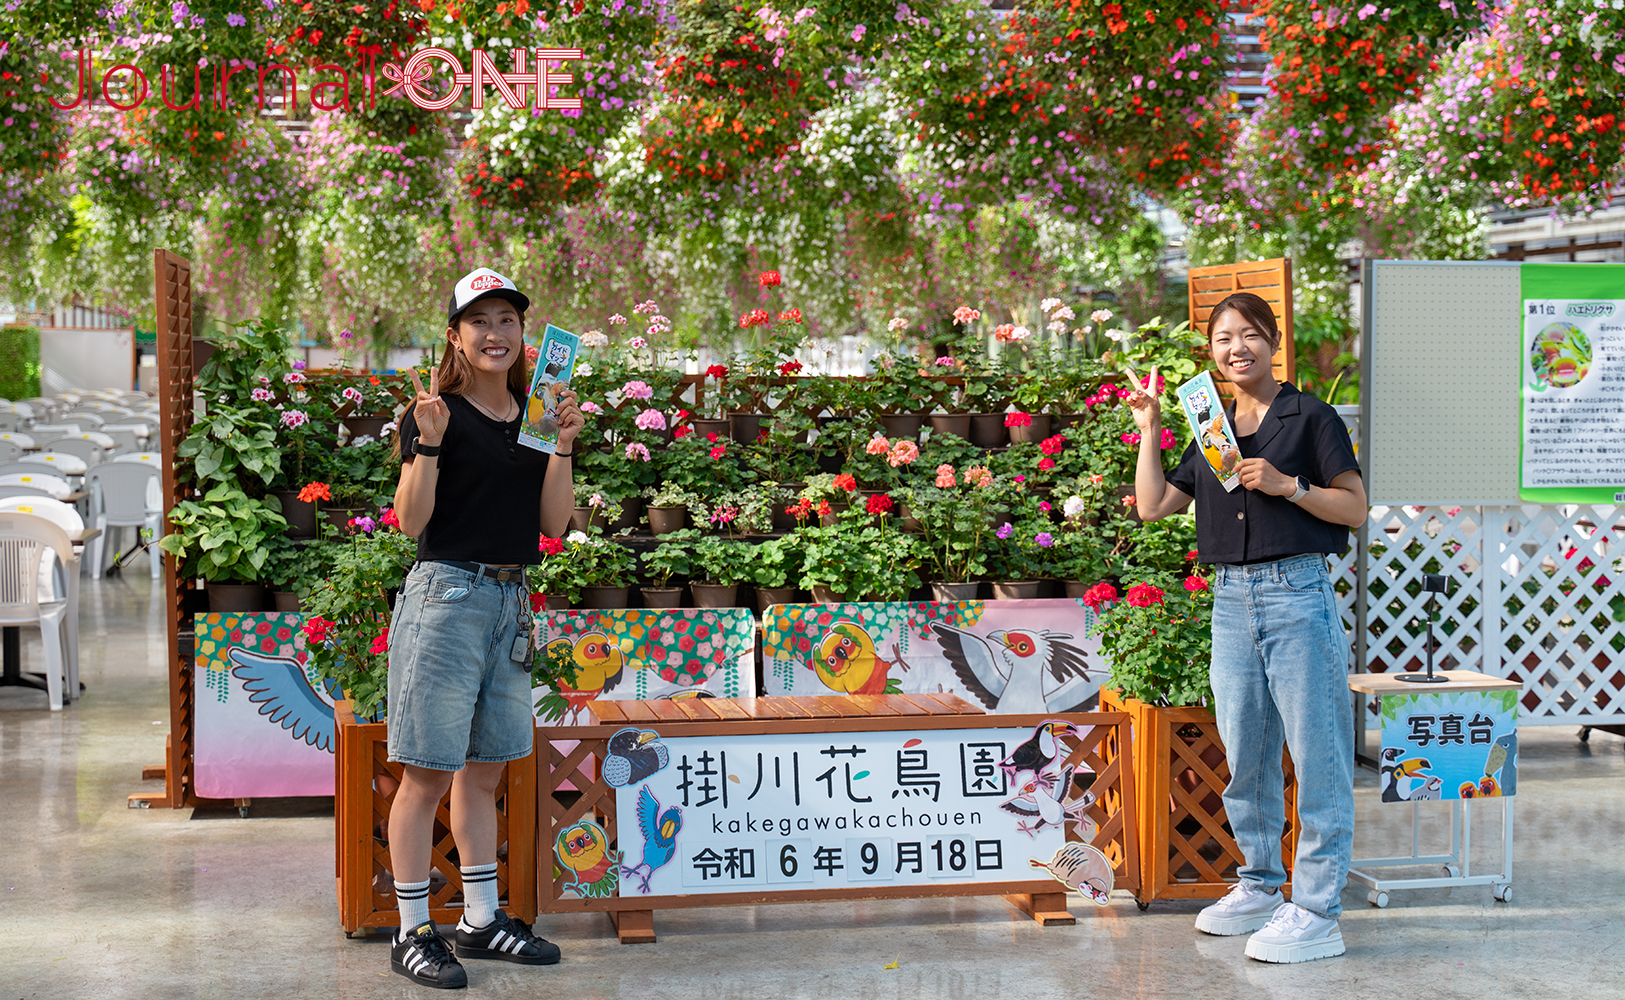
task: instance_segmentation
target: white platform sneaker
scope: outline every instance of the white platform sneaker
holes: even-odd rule
[[[1305,962],[1344,954],[1345,948],[1337,919],[1318,915],[1293,903],[1287,903],[1279,908],[1266,925],[1249,939],[1245,951],[1246,957],[1263,962],[1288,964]]]
[[[1268,892],[1244,882],[1235,885],[1223,898],[1199,911],[1195,924],[1197,931],[1216,936],[1234,936],[1254,932],[1265,926],[1284,901],[1280,891]]]

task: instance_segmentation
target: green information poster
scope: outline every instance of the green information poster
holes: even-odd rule
[[[1525,264],[1521,266],[1522,327],[1520,499],[1542,503],[1625,503],[1625,265]]]

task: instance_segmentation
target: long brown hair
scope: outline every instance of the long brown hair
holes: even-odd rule
[[[445,349],[438,366],[438,389],[441,394],[451,393],[461,395],[466,387],[472,383],[473,375],[469,364],[460,351],[451,341],[452,328],[448,327],[446,332]],[[520,315],[521,335],[520,352],[507,371],[507,386],[511,394],[518,395],[522,401],[528,394],[530,385],[529,362],[524,350],[524,315]],[[398,419],[403,422],[407,415],[415,413],[416,398],[412,398]],[[398,432],[395,436],[394,453],[397,458],[401,457],[401,441]]]

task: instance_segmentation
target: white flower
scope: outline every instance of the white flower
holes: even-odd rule
[[[1075,495],[1070,497],[1064,502],[1063,511],[1066,517],[1070,518],[1078,516],[1086,510],[1087,506],[1086,501],[1080,496]]]
[[[585,347],[592,348],[606,347],[609,343],[609,337],[601,331],[596,329],[587,331],[580,336],[580,344]]]
[[[629,346],[634,349],[641,349],[647,346],[647,340],[640,336],[635,336],[629,340]]]
[[[888,323],[887,329],[891,332],[895,332],[904,329],[908,324],[906,320],[901,317],[894,317]]]
[[[1056,319],[1048,323],[1048,328],[1052,333],[1060,334],[1066,330],[1067,326],[1065,320]]]
[[[589,498],[588,505],[595,508],[603,506],[605,501],[600,493],[595,493]]]
[[[611,316],[609,320],[611,325],[621,326],[625,326],[628,320],[622,315],[617,313]]]
[[[1103,324],[1112,318],[1113,314],[1109,309],[1100,309],[1093,311],[1090,315],[1090,319],[1097,324]]]
[[[593,373],[593,368],[589,362],[583,361],[575,365],[574,374],[577,377],[583,378],[590,377]]]
[[[398,424],[394,421],[388,421],[381,429],[380,436],[385,439],[398,429]]]
[[[1040,305],[1041,311],[1048,313],[1061,305],[1061,300],[1054,298],[1046,298],[1041,301]]]
[[[1120,342],[1126,337],[1126,332],[1121,330],[1111,330],[1106,332],[1106,336],[1115,342]]]
[[[588,536],[583,532],[578,530],[570,532],[565,539],[568,543],[575,545],[586,544],[589,540]]]
[[[375,439],[369,435],[361,435],[350,440],[349,445],[352,447],[362,447],[371,444]]]
[[[1014,341],[1021,341],[1026,339],[1031,336],[1031,332],[1024,326],[1016,326],[1010,333],[1010,339]]]
[[[1075,319],[1075,314],[1070,306],[1061,306],[1053,312],[1051,316],[1052,320],[1070,321]]]

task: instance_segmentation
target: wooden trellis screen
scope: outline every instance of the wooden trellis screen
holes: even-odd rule
[[[1292,279],[1290,258],[1190,268],[1188,298],[1189,320],[1191,327],[1206,336],[1212,307],[1233,292],[1248,291],[1258,295],[1270,304],[1282,335],[1281,346],[1271,360],[1276,380],[1295,383],[1295,359],[1292,306]],[[1221,391],[1229,394],[1228,387],[1220,380]]]

